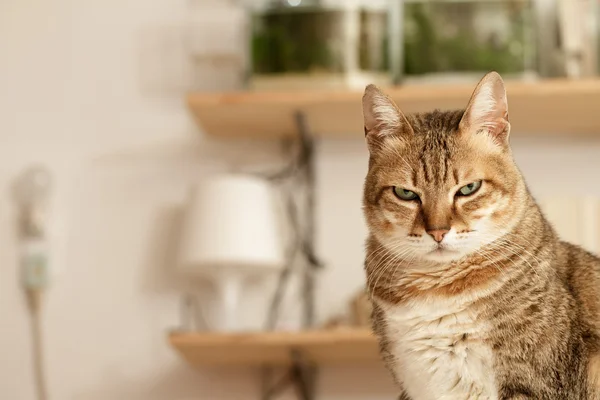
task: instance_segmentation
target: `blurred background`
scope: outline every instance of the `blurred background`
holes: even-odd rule
[[[599,9],[596,0],[287,0],[283,1],[171,0],[1,0],[0,5],[0,318],[0,398],[10,400],[102,400],[281,399],[374,400],[396,398],[391,380],[378,359],[375,342],[369,330],[369,304],[364,300],[363,247],[366,231],[361,212],[362,185],[368,161],[360,111],[360,94],[367,83],[379,83],[407,111],[464,106],[476,82],[489,70],[498,70],[507,82],[514,155],[531,188],[562,236],[593,251],[600,250],[600,150]]]

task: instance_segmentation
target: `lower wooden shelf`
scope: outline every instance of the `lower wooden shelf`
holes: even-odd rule
[[[292,363],[294,351],[298,352],[306,360],[320,365],[349,364],[372,362],[378,362],[380,358],[376,339],[371,331],[367,329],[347,329],[320,330],[296,332],[270,332],[239,334],[199,333],[172,333],[169,337],[170,343],[186,361],[195,366],[233,366],[288,365]]]

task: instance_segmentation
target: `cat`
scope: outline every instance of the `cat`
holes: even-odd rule
[[[370,156],[364,186],[363,211],[369,232],[366,242],[365,270],[369,295],[373,306],[372,322],[383,359],[398,386],[402,400],[473,399],[505,400],[512,399],[559,400],[598,399],[597,380],[600,363],[600,259],[579,247],[562,241],[541,211],[513,160],[509,140],[510,126],[505,85],[498,72],[489,72],[477,85],[464,110],[403,114],[393,101],[374,85],[367,86],[363,96],[364,130]]]

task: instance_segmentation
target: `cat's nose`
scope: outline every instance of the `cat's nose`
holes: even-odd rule
[[[449,229],[435,229],[433,230],[429,230],[425,231],[437,242],[440,243],[443,239],[445,235],[449,232]]]

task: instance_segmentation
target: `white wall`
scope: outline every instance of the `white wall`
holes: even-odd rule
[[[184,107],[181,95],[147,95],[140,83],[140,31],[179,22],[185,10],[185,0],[127,0],[5,0],[0,3],[0,322],[0,398],[14,400],[33,400],[28,315],[17,277],[17,247],[13,228],[15,214],[8,189],[16,174],[31,162],[44,162],[52,168],[57,180],[57,213],[65,223],[65,251],[57,255],[61,271],[46,301],[44,319],[51,400],[118,400],[255,399],[258,386],[256,371],[192,371],[166,345],[166,331],[178,325],[178,295],[189,286],[171,272],[176,236],[176,220],[187,186],[213,164],[211,154],[236,159],[228,146],[204,142]],[[318,248],[327,264],[319,285],[320,317],[325,318],[343,307],[348,296],[361,285],[364,229],[360,208],[360,195],[366,164],[366,154],[359,129],[356,141],[324,141],[318,148],[319,223]],[[594,181],[600,166],[600,144],[565,144],[517,140],[516,153],[535,193],[552,193],[558,190],[600,194],[600,187]],[[330,368],[323,371],[321,386],[324,399],[392,399],[387,375],[380,368],[358,368]],[[244,155],[256,162],[265,159],[260,151]]]

